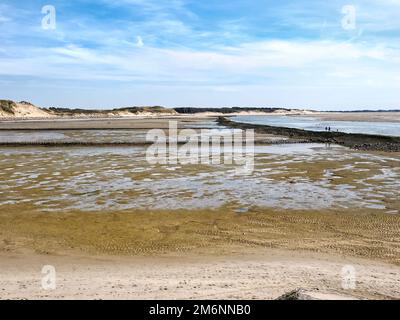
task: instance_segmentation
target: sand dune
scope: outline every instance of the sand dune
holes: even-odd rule
[[[177,115],[176,110],[160,107],[132,107],[108,110],[90,110],[78,109],[52,108],[48,109],[39,107],[27,102],[16,102],[9,100],[0,100],[0,119],[5,120],[32,119],[44,119],[53,118],[67,119],[114,118],[137,117],[143,117],[166,116]]]
[[[219,113],[217,108],[184,108],[185,110],[181,108],[169,108],[156,106],[152,107],[130,107],[111,109],[98,110],[58,108],[49,108],[49,109],[38,107],[28,102],[16,102],[8,100],[0,100],[0,119],[5,120],[28,119],[45,119],[49,118],[72,119],[126,118],[129,117],[146,117],[144,118],[175,116],[185,117],[189,116],[198,118],[199,117],[231,116],[240,115],[305,115],[312,114],[315,112],[304,110],[294,110],[274,108],[226,108]]]
[[[7,100],[0,100],[0,119],[3,118],[51,118],[55,116],[46,111],[28,102],[19,102],[19,103]]]

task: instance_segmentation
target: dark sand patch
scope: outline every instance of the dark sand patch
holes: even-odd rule
[[[329,253],[378,260],[400,265],[400,217],[395,215],[376,214],[373,209],[360,211],[351,210],[295,211],[268,210],[254,207],[246,214],[239,214],[229,207],[224,207],[217,210],[200,210],[192,211],[186,210],[164,211],[160,210],[86,213],[79,212],[53,213],[26,212],[21,205],[16,211],[0,214],[0,251],[17,252],[28,249],[41,253],[56,254],[71,250],[93,254],[126,255],[149,255],[172,252],[184,252],[202,248],[214,248],[217,252],[227,250],[232,246],[274,248]]]

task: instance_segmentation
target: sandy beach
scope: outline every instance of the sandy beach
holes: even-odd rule
[[[135,257],[52,255],[13,254],[1,253],[0,258],[1,273],[0,277],[1,299],[225,299],[274,299],[296,288],[304,288],[314,293],[315,298],[326,299],[400,299],[399,267],[374,261],[305,252],[298,252],[267,249],[258,249],[233,247],[223,255],[214,255],[208,251],[185,254],[173,254],[154,257]],[[41,281],[44,276],[41,272],[44,265],[53,265],[56,271],[56,288],[52,290],[44,290],[41,286]],[[349,265],[356,270],[357,289],[342,289],[342,268]]]
[[[51,214],[16,213],[0,215],[0,265],[2,272],[0,276],[0,299],[226,299],[274,299],[283,294],[298,288],[303,288],[321,294],[323,299],[400,299],[399,223],[397,216],[380,216],[373,213],[362,215],[356,212],[349,213],[337,212],[263,212],[241,215],[229,213],[227,208],[212,212],[150,212]],[[42,269],[46,265],[54,266],[57,273],[57,289],[48,291],[41,289]],[[356,287],[350,291],[343,286],[342,268],[349,265],[355,270]]]
[[[151,300],[132,304],[129,313],[143,318],[230,317],[256,319],[259,311],[263,318],[270,314],[270,302],[249,300],[400,300],[400,0],[350,2],[254,1],[147,0],[21,1],[3,0],[0,7],[0,300]],[[238,300],[227,302],[198,302],[198,314],[185,310],[184,303],[158,300]]]
[[[145,147],[54,147],[50,148],[30,147],[2,148],[0,155],[1,196],[0,201],[0,299],[274,299],[297,288],[309,290],[322,299],[399,299],[400,269],[400,231],[398,184],[398,153],[352,151],[344,147],[315,144],[273,145],[274,141],[283,137],[265,134],[256,136],[262,144],[256,146],[255,171],[251,176],[239,179],[232,175],[232,166],[182,165],[169,166],[149,165],[144,158]],[[147,128],[168,128],[166,119],[122,120],[98,120],[64,122],[65,130],[50,130],[18,131],[20,142],[27,138],[69,140],[83,137],[89,141],[142,140]],[[46,265],[54,266],[57,273],[57,289],[48,291],[41,287],[42,269]],[[195,118],[181,120],[180,128],[214,127],[215,118]],[[355,270],[356,284],[354,289],[344,289],[342,270],[347,265]],[[32,126],[38,130],[55,123],[43,121],[34,122],[7,122],[0,125]],[[84,130],[94,125],[110,130]],[[3,139],[17,137],[4,131]],[[129,130],[111,130],[119,125]]]
[[[316,112],[307,114],[307,117],[316,117],[322,120],[333,121],[352,121],[375,122],[400,122],[400,112],[345,112],[341,113],[337,112]]]

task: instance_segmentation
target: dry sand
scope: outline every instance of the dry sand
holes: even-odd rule
[[[274,112],[269,113],[263,112],[242,112],[236,113],[226,114],[207,112],[196,114],[192,117],[207,117],[230,116],[270,116],[272,117],[277,116],[310,117],[314,117],[318,118],[322,120],[333,121],[352,121],[375,122],[400,122],[400,112],[326,112],[303,110],[295,110],[287,111],[283,110],[279,110]]]
[[[1,253],[0,258],[0,298],[5,299],[274,299],[283,294],[299,287],[316,292],[317,297],[323,299],[400,299],[400,281],[399,277],[400,267],[366,260],[327,255],[267,249],[255,249],[231,248],[229,255],[213,255],[208,252],[150,257],[75,256],[65,255],[52,256],[27,254],[19,255]],[[41,272],[44,265],[53,265],[56,271],[56,290],[43,290],[40,284],[44,276]],[[356,288],[352,289],[343,288],[342,268],[350,264],[355,270]]]
[[[18,103],[14,103],[12,107],[13,114],[11,114],[2,109],[2,101],[4,104],[4,100],[0,100],[0,119],[4,119],[25,118],[51,118],[55,116],[50,114],[44,110],[37,107],[29,103],[23,102]]]
[[[310,116],[320,118],[321,120],[334,121],[353,121],[374,122],[400,122],[400,112],[355,112],[337,113],[331,112],[333,113],[323,112],[318,112],[314,113],[307,114],[308,118]]]

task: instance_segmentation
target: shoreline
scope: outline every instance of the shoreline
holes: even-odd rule
[[[306,139],[311,143],[327,143],[336,144],[348,147],[352,149],[364,151],[375,151],[398,152],[400,151],[400,137],[361,134],[337,132],[313,131],[286,127],[282,127],[247,123],[237,122],[225,117],[219,117],[217,122],[221,125],[232,128],[243,129],[254,129],[256,133],[271,134],[297,139]]]
[[[208,112],[208,111],[192,113],[186,113],[164,114],[154,113],[131,115],[113,115],[107,116],[101,115],[95,116],[91,115],[75,116],[70,116],[54,115],[51,117],[0,117],[0,123],[40,122],[53,121],[59,122],[66,121],[108,121],[131,120],[149,120],[172,119],[182,120],[183,119],[202,119],[238,116],[266,116],[309,117],[318,118],[322,120],[335,121],[350,121],[373,122],[400,122],[400,111],[364,111],[360,112],[354,111],[345,111],[341,112],[335,111],[319,111],[309,110],[299,111],[293,110],[291,111],[282,111],[262,112],[258,111],[222,112]]]

